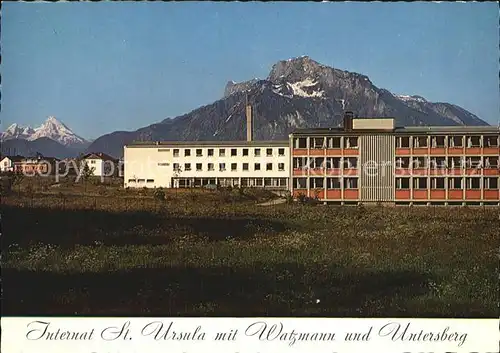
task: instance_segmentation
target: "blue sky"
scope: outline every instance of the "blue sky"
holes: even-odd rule
[[[3,130],[13,122],[38,126],[50,115],[54,115],[83,137],[92,138],[117,130],[133,130],[170,117],[178,116],[222,97],[225,84],[230,80],[238,81],[266,77],[275,61],[306,55],[323,64],[368,75],[376,86],[401,94],[418,94],[432,101],[444,101],[460,105],[492,124],[497,124],[500,110],[499,89],[498,5],[494,3],[226,3],[111,2],[85,3],[17,3],[3,3],[2,26],[2,110],[0,114]]]

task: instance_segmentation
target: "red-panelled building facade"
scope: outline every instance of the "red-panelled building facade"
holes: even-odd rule
[[[445,205],[500,205],[500,147],[499,128],[490,126],[474,127],[395,127],[393,118],[379,118],[361,119],[346,115],[343,128],[301,129],[295,131],[290,135],[291,161],[291,192],[296,198],[302,195],[315,198],[328,203],[348,204],[371,203]]]

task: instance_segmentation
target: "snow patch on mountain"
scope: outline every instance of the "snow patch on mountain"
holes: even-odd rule
[[[287,124],[291,127],[298,128],[302,127],[305,123],[305,121],[298,111],[295,111],[295,114],[286,115],[285,119],[286,119]]]
[[[318,97],[324,97],[324,90],[317,90],[313,89],[319,83],[308,78],[307,79],[293,83],[286,83],[292,90],[294,95],[303,97],[307,98]]]
[[[19,139],[23,139],[31,141],[44,137],[49,138],[66,146],[84,144],[88,143],[88,141],[77,135],[63,123],[58,120],[53,116],[49,116],[47,120],[40,126],[34,129],[29,126],[24,127],[17,124],[13,124],[7,128],[4,132],[0,134],[0,140]]]
[[[274,84],[272,88],[273,93],[282,96],[286,98],[292,99],[293,98],[293,94],[288,94],[283,92],[284,89],[285,91],[287,87],[283,86],[283,84]]]
[[[424,103],[428,102],[426,99],[420,96],[416,95],[395,95],[395,97],[405,102],[417,102]]]

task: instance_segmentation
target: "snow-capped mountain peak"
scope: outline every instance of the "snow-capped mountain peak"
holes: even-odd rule
[[[58,120],[53,116],[49,116],[45,122],[40,126],[34,129],[29,126],[24,127],[15,123],[11,125],[2,133],[0,135],[1,140],[18,139],[23,139],[31,141],[44,137],[49,138],[66,146],[84,144],[89,143],[85,139],[77,135],[63,123]]]
[[[2,140],[4,135],[9,137],[10,138],[22,138],[27,139],[32,133],[33,135],[34,131],[31,127],[25,127],[21,126],[16,123],[14,123],[9,126],[2,135]]]

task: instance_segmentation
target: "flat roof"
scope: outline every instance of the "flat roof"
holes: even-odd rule
[[[140,142],[140,141],[125,145],[125,147],[130,148],[157,148],[162,146],[166,147],[170,146],[189,147],[210,146],[216,147],[220,146],[249,147],[284,146],[288,146],[289,142],[288,140],[264,140],[246,141],[241,141],[160,141],[154,142],[150,141]]]
[[[411,127],[397,127],[393,129],[353,129],[346,131],[343,127],[321,128],[315,128],[297,129],[292,132],[291,135],[346,135],[357,134],[355,135],[364,134],[445,134],[449,133],[452,134],[456,133],[463,134],[478,134],[482,133],[491,134],[500,134],[500,128],[495,126],[417,126]]]

